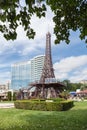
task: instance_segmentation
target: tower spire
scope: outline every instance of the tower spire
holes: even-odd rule
[[[46,43],[45,56],[44,64],[42,74],[40,79],[40,83],[45,83],[45,79],[55,78],[53,66],[52,62],[51,49],[51,35],[49,31],[46,35]]]

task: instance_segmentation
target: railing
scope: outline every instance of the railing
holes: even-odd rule
[[[48,84],[51,83],[62,83],[60,84],[64,85],[64,83],[55,78],[45,78],[45,82],[43,82],[47,84],[48,82]],[[32,82],[29,84],[39,84],[41,82],[38,80],[34,81],[36,82]]]

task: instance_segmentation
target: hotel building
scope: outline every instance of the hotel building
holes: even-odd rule
[[[40,80],[40,78],[41,76],[44,63],[44,56],[42,55],[41,55],[34,57],[31,61],[31,82],[34,82]]]
[[[12,63],[11,70],[11,87],[13,90],[17,90],[22,88],[26,88],[30,86],[28,85],[32,82],[34,82],[40,80],[40,77],[42,72],[44,61],[44,55],[41,55],[37,56],[30,60],[29,61],[21,62],[13,64]]]

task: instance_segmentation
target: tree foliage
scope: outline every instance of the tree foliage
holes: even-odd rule
[[[70,34],[70,30],[74,30],[73,31],[79,30],[80,32],[80,39],[83,40],[84,38],[86,43],[87,41],[87,0],[47,0],[48,5],[49,5],[54,13],[54,17],[53,20],[55,23],[54,34],[55,32],[56,38],[55,43],[60,43],[61,40],[65,40],[66,43],[69,43],[70,42],[69,38]]]
[[[82,90],[86,90],[87,88],[87,84],[82,84],[80,88]]]
[[[35,0],[24,0],[24,2],[23,4],[20,3],[23,2],[22,0],[0,0],[0,30],[3,34],[6,39],[8,40],[12,39],[13,40],[17,38],[17,33],[16,31],[18,26],[21,25],[23,25],[21,26],[25,29],[23,30],[26,31],[26,36],[29,38],[34,38],[35,33],[33,29],[30,26],[30,22],[31,18],[35,13],[37,17],[41,18],[41,16],[45,16],[45,13],[46,9],[44,4],[39,5],[41,6],[35,5]]]
[[[8,96],[7,94],[8,98],[8,101],[11,101],[12,99],[12,92],[10,91],[8,91]]]
[[[63,82],[65,85],[65,90],[70,91],[76,91],[77,89],[81,89],[81,85],[82,86],[84,85],[80,83],[71,83],[70,80],[66,80],[68,79],[64,80]]]
[[[16,94],[17,96],[16,92],[13,92],[13,101],[17,100],[16,99]]]
[[[44,3],[40,3],[43,1],[45,1],[47,5],[49,5],[54,13],[54,15],[53,20],[55,24],[54,31],[55,36],[56,34],[56,38],[55,43],[57,44],[61,42],[59,41],[64,41],[67,43],[71,42],[70,41],[69,38],[71,29],[72,30],[74,31],[79,30],[80,32],[80,39],[82,40],[84,39],[87,44],[87,0],[24,0],[24,4],[22,6],[21,4],[21,0],[0,0],[0,30],[3,34],[6,39],[8,40],[12,39],[13,40],[17,38],[17,34],[16,30],[19,25],[22,25],[25,31],[28,38],[34,38],[35,33],[33,29],[30,26],[30,22],[31,18],[35,13],[37,17],[41,18],[41,16],[45,16],[46,7]],[[37,4],[34,2],[37,1]]]

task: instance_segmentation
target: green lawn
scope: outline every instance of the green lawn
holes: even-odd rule
[[[12,108],[10,109],[0,109],[0,130],[87,130],[87,102],[74,102],[75,106],[71,109],[72,110],[59,112],[51,111],[53,112],[45,111],[39,111],[25,110]]]

